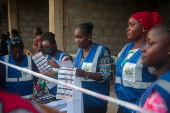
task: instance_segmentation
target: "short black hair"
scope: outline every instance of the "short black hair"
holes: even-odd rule
[[[19,47],[23,49],[24,47],[23,41],[20,39],[12,39],[10,44],[10,48],[11,50],[15,47]]]
[[[18,31],[19,30],[13,29],[12,28],[11,33],[16,35],[19,36]]]
[[[43,41],[47,41],[46,40],[54,44],[56,44],[55,35],[55,34],[51,32],[47,32],[45,33],[44,33],[43,37]]]
[[[36,27],[35,30],[38,31],[38,32],[41,36],[43,33],[40,27]]]
[[[83,29],[86,34],[92,34],[92,30],[94,26],[93,25],[91,22],[87,22],[80,24],[77,28]]]
[[[166,29],[165,31],[164,29],[164,33],[166,33],[170,35],[170,20],[166,20],[162,22],[157,24],[158,26],[159,24],[164,26]]]

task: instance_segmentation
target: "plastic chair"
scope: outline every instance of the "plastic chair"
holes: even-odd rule
[[[34,54],[30,53],[32,52],[27,49],[24,49],[23,52],[23,54],[30,55],[32,56]]]

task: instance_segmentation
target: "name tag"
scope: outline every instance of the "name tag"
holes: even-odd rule
[[[20,72],[22,73],[22,77],[31,77],[31,75],[25,72]],[[28,69],[27,67],[23,67],[23,68]]]

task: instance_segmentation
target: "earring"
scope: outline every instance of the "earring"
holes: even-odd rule
[[[143,28],[143,32],[147,32],[147,30]]]
[[[91,40],[89,37],[89,42]]]

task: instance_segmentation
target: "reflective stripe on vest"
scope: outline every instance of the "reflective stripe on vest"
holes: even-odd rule
[[[60,56],[59,61],[62,61],[62,56],[66,53],[61,53]]]
[[[9,61],[9,56],[7,55],[5,56],[4,57],[4,61],[8,63]],[[6,66],[6,77],[7,79],[8,71],[8,66]]]
[[[17,82],[18,80],[18,78],[8,78],[8,66],[6,66],[6,81],[9,82]],[[19,78],[19,81],[25,81],[32,80],[33,76],[32,78],[32,75],[28,75],[27,77],[23,77],[23,76]],[[32,63],[31,58],[31,56],[27,56],[28,62],[28,69],[31,70],[32,65],[31,61]],[[9,56],[8,55],[4,57],[6,59],[3,61],[8,62],[9,62]],[[22,76],[22,71],[21,74]],[[23,68],[25,68],[24,66]]]
[[[123,80],[123,81],[122,85],[126,87],[129,87],[139,89],[146,89],[153,83],[151,82],[134,82]],[[121,84],[121,78],[120,77],[116,77],[116,83]]]
[[[162,86],[162,89],[166,90],[170,95],[170,87],[169,89],[170,85],[170,82],[160,79],[160,80],[155,83],[160,86],[161,88]],[[168,84],[169,84],[169,85],[168,86]]]
[[[99,56],[102,49],[102,48],[101,44],[100,46],[98,46],[97,50],[92,63],[91,72],[96,72],[96,68],[97,66]],[[89,79],[85,80],[85,78],[84,77],[80,77],[82,78],[82,81],[95,81],[97,80]]]
[[[77,57],[80,51],[80,49],[78,49],[75,59]]]
[[[117,57],[119,60],[119,58],[126,48],[129,44],[126,44],[122,49],[118,55]]]
[[[137,62],[136,61],[135,74],[135,81],[142,81],[142,73],[143,66],[141,62],[142,62],[142,60],[140,56]],[[153,82],[149,83],[150,84]],[[142,68],[140,68],[141,66]],[[146,81],[146,83],[147,83],[147,82]]]

